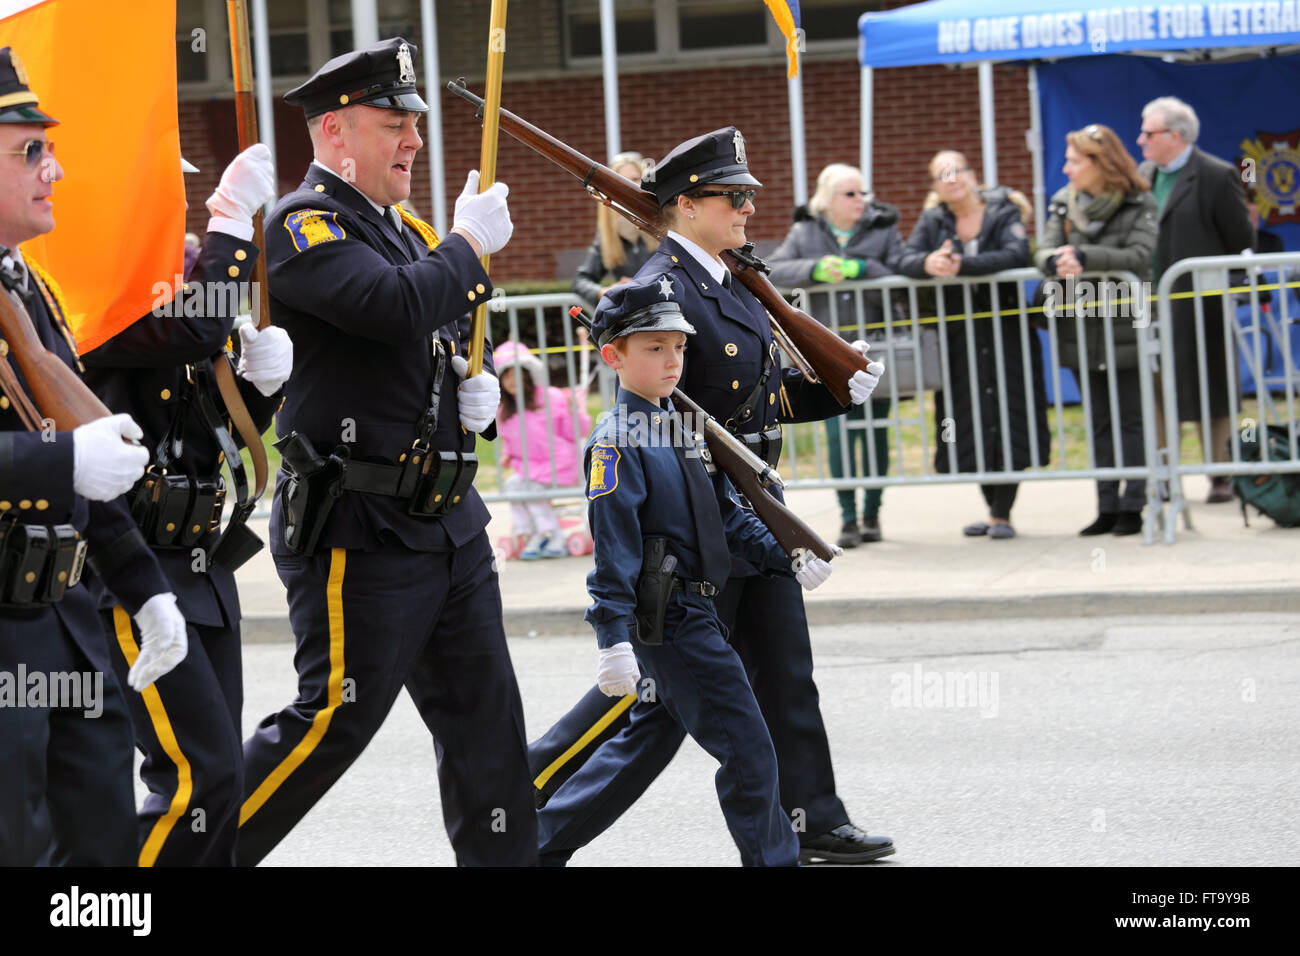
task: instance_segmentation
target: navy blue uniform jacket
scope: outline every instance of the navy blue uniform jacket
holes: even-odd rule
[[[412,446],[430,394],[432,362],[429,336],[437,334],[449,352],[464,355],[469,338],[469,310],[491,294],[492,286],[467,240],[451,235],[431,252],[415,230],[404,225],[401,237],[360,192],[334,174],[312,165],[302,185],[279,202],[265,227],[272,319],[289,333],[294,343],[294,367],[276,423],[281,437],[299,430],[324,455],[345,444],[352,458],[393,465]],[[464,545],[485,528],[490,514],[473,487],[456,509],[442,519],[408,516],[405,502],[379,495],[346,491],[335,504],[317,547],[379,549],[383,539],[394,537],[413,550],[447,550]],[[462,434],[457,401],[458,377],[446,362],[434,448],[473,452],[476,436]],[[271,520],[271,552],[285,554],[278,503]],[[490,344],[484,362],[484,372],[493,372]],[[482,434],[490,440],[495,437],[495,424]]]
[[[678,574],[690,581],[727,576],[703,565],[699,537],[692,516],[684,467],[705,469],[698,455],[681,460],[673,447],[661,438],[670,434],[665,424],[656,426],[655,419],[671,414],[671,400],[665,400],[667,411],[620,387],[613,414],[603,417],[588,441],[584,457],[588,484],[588,519],[594,542],[594,568],[586,580],[593,603],[584,617],[595,628],[599,647],[606,648],[631,639],[635,632],[636,585],[643,561],[643,537],[667,537],[670,552],[678,558]],[[789,571],[791,562],[764,524],[735,500],[730,482],[722,474],[712,483],[728,548],[766,571]],[[650,422],[651,442],[641,438],[637,415]]]
[[[113,411],[130,414],[145,433],[141,443],[152,452],[171,424],[186,379],[185,365],[208,363],[228,343],[239,302],[238,287],[247,282],[258,254],[257,246],[215,230],[206,234],[201,251],[179,298],[147,314],[84,356],[87,382]],[[214,563],[206,574],[194,572],[191,548],[159,549],[155,552],[178,597],[179,608],[189,623],[217,627],[237,625],[240,617],[234,573]],[[214,474],[220,450],[213,435],[203,425],[196,405],[191,405],[183,435],[182,468],[186,474],[206,478]],[[240,392],[259,431],[266,430],[281,396],[265,397],[250,383],[238,378]],[[110,591],[100,598],[101,609],[118,603]],[[215,533],[196,545],[208,548]],[[232,439],[242,446],[238,433],[231,428]]]
[[[54,441],[45,441],[41,432],[28,432],[11,406],[0,411],[0,513],[33,524],[73,524],[88,541],[88,559],[94,562],[97,574],[113,589],[128,612],[134,615],[150,596],[170,590],[157,562],[145,543],[122,497],[108,502],[87,501],[73,490],[74,440],[71,432],[56,432]],[[85,654],[98,669],[110,671],[106,636],[95,613],[84,583],[69,590],[53,608]],[[33,292],[28,308],[35,328],[46,348],[74,367],[74,355],[31,276],[28,283]],[[32,640],[49,639],[48,623],[41,625],[50,609],[0,611],[0,627],[7,631],[31,631]],[[25,390],[26,384],[11,355],[9,361]]]

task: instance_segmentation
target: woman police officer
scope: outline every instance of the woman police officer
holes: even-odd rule
[[[781,368],[766,311],[754,296],[730,275],[719,254],[743,245],[759,182],[748,171],[744,137],[732,126],[693,138],[675,147],[643,180],[642,187],[655,193],[669,232],[637,277],[671,273],[681,282],[681,309],[696,329],[680,387],[709,413],[733,429],[756,453],[775,465],[780,452],[781,422],[820,420],[845,412],[824,385],[809,383],[797,370]],[[748,672],[779,758],[781,802],[799,831],[802,861],[866,862],[895,852],[889,837],[870,836],[851,824],[835,789],[828,744],[812,676],[812,660],[801,588],[791,575],[765,575],[734,555],[730,578],[716,600],[718,612]],[[645,694],[612,702],[595,689],[529,750],[540,796],[547,797],[556,780],[564,780],[538,815],[542,862],[561,862],[617,819],[669,762],[683,737],[666,712]],[[573,742],[606,740],[613,731],[636,738],[640,747],[621,739],[619,752],[634,754],[626,763],[602,760],[569,781],[577,764],[601,748]],[[866,402],[885,368],[878,362],[849,380],[853,403]]]

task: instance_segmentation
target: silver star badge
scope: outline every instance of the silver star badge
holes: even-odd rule
[[[660,293],[666,299],[672,298],[673,292],[672,284],[669,278],[664,274],[659,281]]]

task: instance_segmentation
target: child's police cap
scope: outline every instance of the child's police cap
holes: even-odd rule
[[[744,136],[733,126],[710,132],[681,143],[668,153],[642,180],[642,188],[653,192],[661,208],[681,194],[712,184],[762,186],[760,182],[749,173]]]
[[[285,94],[285,102],[303,107],[308,119],[351,105],[362,104],[378,108],[424,113],[430,108],[417,91],[414,58],[419,48],[400,37],[394,37],[331,59],[303,84]]]
[[[12,47],[4,47],[0,52],[0,124],[32,124],[47,127],[55,125],[59,122],[38,108],[38,96],[28,88],[28,76],[21,60]]]
[[[663,331],[680,331],[690,335],[695,333],[694,327],[685,319],[679,304],[681,285],[671,274],[658,274],[615,286],[600,299],[592,325],[592,333],[600,348],[617,338],[638,332]]]

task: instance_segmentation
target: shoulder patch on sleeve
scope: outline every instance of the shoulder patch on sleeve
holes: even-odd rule
[[[337,214],[329,211],[313,209],[303,209],[289,213],[284,222],[284,227],[290,234],[295,247],[299,253],[315,245],[346,238],[346,232],[337,221]]]
[[[590,467],[589,486],[587,496],[589,500],[611,493],[617,488],[618,482],[617,467],[621,457],[618,447],[606,444],[597,444],[590,449]]]

